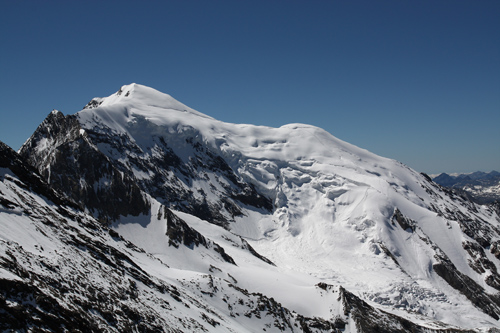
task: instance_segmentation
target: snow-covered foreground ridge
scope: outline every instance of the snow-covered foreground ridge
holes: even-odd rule
[[[55,279],[50,268],[59,270],[62,278],[81,268],[77,265],[32,267],[26,262],[43,255],[34,245],[56,238],[50,260],[55,262],[63,260],[56,248],[66,251],[86,265],[100,266],[128,277],[139,291],[138,304],[131,298],[117,301],[124,315],[116,312],[109,320],[98,305],[87,305],[88,321],[110,330],[122,330],[126,322],[134,331],[151,316],[161,318],[150,327],[166,330],[255,331],[425,331],[472,329],[483,331],[500,325],[500,219],[494,207],[476,205],[443,189],[429,178],[396,161],[381,157],[342,141],[319,128],[299,123],[275,128],[224,123],[185,106],[168,95],[138,84],[130,84],[107,98],[95,98],[80,112],[69,116],[53,111],[20,150],[18,158],[36,168],[46,182],[76,204],[71,215],[60,218],[58,223],[75,227],[78,247],[68,240],[68,235],[52,229],[36,216],[19,213],[27,205],[55,207],[45,199],[23,200],[25,191],[6,166],[2,178],[0,217],[3,258],[15,257],[42,282],[45,275]],[[19,272],[2,263],[2,277],[7,280],[25,281]],[[75,307],[70,298],[58,297],[37,285],[38,292],[49,294],[64,307]],[[104,253],[122,253],[114,259],[102,260],[103,255],[89,255],[103,250],[96,243],[115,250]],[[136,309],[142,321],[127,321],[124,307]],[[102,293],[114,294],[113,283],[104,278],[100,283]],[[139,267],[153,284],[129,272],[130,265]],[[175,288],[177,293],[160,293],[154,284]],[[80,284],[96,277],[81,272]],[[160,307],[164,300],[170,306]]]

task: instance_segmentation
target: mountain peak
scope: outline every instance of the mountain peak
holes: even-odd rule
[[[134,83],[132,83],[127,85],[123,85],[118,91],[111,95],[107,97],[96,97],[91,100],[83,109],[92,109],[96,108],[100,106],[105,106],[110,105],[121,102],[126,98],[132,97],[131,95],[135,90],[136,86],[141,86]],[[147,88],[149,87],[144,87]]]
[[[83,109],[84,110],[101,108],[110,109],[123,109],[123,107],[143,110],[162,109],[191,113],[206,118],[212,118],[191,108],[180,102],[168,94],[159,91],[153,88],[143,85],[135,83],[132,83],[127,85],[123,85],[117,92],[107,97],[97,97],[92,99]]]

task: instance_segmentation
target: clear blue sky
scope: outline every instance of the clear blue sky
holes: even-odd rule
[[[191,0],[173,1],[28,1],[0,0],[0,113],[0,139],[17,150],[53,108],[70,115],[80,110],[93,97],[109,96],[125,84],[135,82],[153,87],[204,113],[226,122],[259,124],[276,127],[293,122],[306,123],[322,127],[337,137],[383,156],[396,159],[419,171],[430,173],[500,170],[500,0],[364,1]]]

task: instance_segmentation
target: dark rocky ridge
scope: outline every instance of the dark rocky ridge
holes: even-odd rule
[[[129,177],[118,170],[105,155],[100,152],[88,139],[85,133],[81,129],[75,116],[65,116],[59,112],[52,112],[48,116],[36,130],[32,136],[20,149],[20,155],[30,164],[35,167],[51,186],[88,209],[97,217],[104,221],[114,220],[121,215],[137,215],[148,212],[149,203],[136,183]],[[38,145],[48,142],[48,150],[37,149]]]
[[[11,148],[2,142],[0,140],[0,168],[5,168],[11,171],[14,175],[18,177],[21,182],[20,186],[26,186],[26,189],[42,195],[57,205],[63,205],[81,209],[82,206],[77,205],[74,201],[64,198],[57,193],[45,182],[36,169],[31,166],[17,153]]]

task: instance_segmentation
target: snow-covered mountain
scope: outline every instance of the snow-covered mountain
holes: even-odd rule
[[[149,304],[136,322],[128,320],[122,304],[132,308],[132,299],[112,301],[123,309],[114,313],[112,303],[106,310],[114,315],[111,321],[95,306],[82,307],[89,321],[110,329],[122,330],[126,322],[132,330],[140,330],[139,323],[147,322],[148,314],[158,319],[157,326],[164,330],[223,331],[331,331],[358,332],[393,331],[486,330],[500,325],[500,219],[497,211],[491,207],[477,205],[435,183],[426,175],[418,173],[399,162],[381,157],[337,139],[320,128],[301,124],[291,124],[278,128],[224,123],[191,109],[167,95],[145,86],[130,84],[109,97],[93,99],[81,112],[67,116],[54,110],[44,121],[13,158],[29,163],[51,187],[60,193],[63,201],[56,203],[17,181],[6,166],[3,177],[1,221],[5,252],[14,253],[19,262],[39,255],[33,244],[46,242],[44,237],[57,239],[60,248],[92,261],[94,269],[117,271],[135,284],[142,294],[134,308]],[[33,200],[26,202],[14,193],[22,193],[21,197],[35,196],[40,209],[62,211],[72,202],[72,215],[59,218],[80,231],[71,238],[59,227],[41,227],[38,217],[14,213],[28,208]],[[64,263],[48,268],[47,275],[77,274],[79,258],[68,270]],[[36,286],[7,265],[2,265],[6,279]],[[144,282],[126,270],[137,265],[153,282]],[[104,295],[115,295],[112,282],[99,278]],[[176,290],[178,299],[154,285],[165,285]],[[53,296],[64,307],[76,306],[72,300]],[[106,251],[86,248],[85,243],[105,245]],[[81,281],[92,281],[92,274],[80,273]],[[169,306],[160,310],[161,299],[167,299]],[[15,223],[20,232],[10,232],[10,223]],[[39,270],[27,263],[24,271]],[[55,252],[50,258],[65,258]],[[107,256],[116,254],[116,259],[105,260]]]

